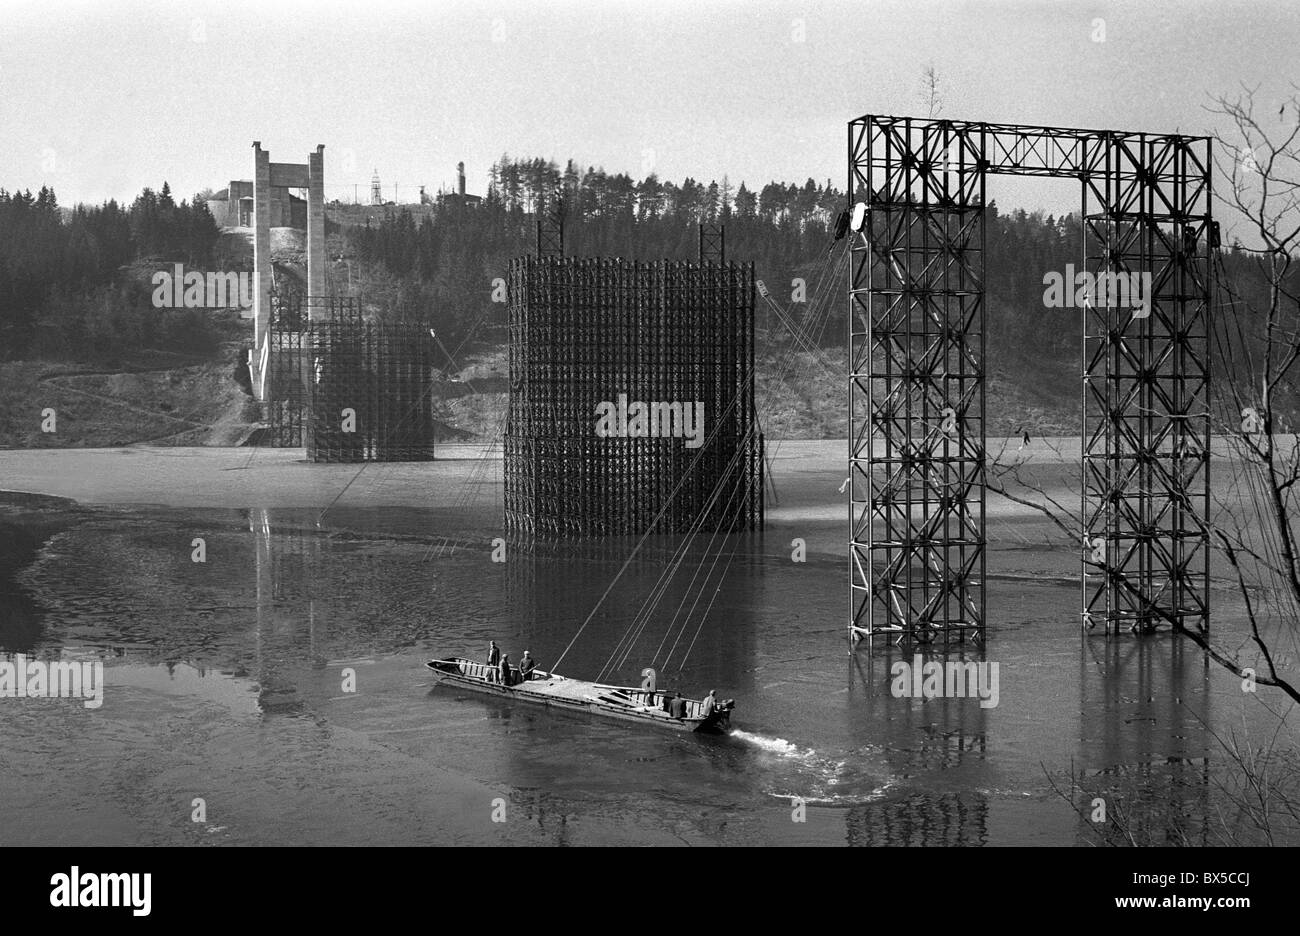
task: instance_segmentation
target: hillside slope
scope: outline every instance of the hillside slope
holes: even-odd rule
[[[244,444],[258,427],[258,408],[236,379],[245,352],[240,341],[226,341],[217,355],[203,359],[155,352],[140,355],[121,371],[43,362],[0,363],[0,448],[109,447],[137,444],[230,446]],[[842,350],[825,349],[818,356],[784,349],[758,355],[756,397],[762,431],[769,440],[845,438],[847,433],[847,356]],[[994,438],[1028,431],[1034,437],[1078,434],[1080,393],[1076,369],[1060,361],[1042,359],[1004,347],[991,360],[987,384],[987,433]],[[505,345],[493,345],[464,355],[452,380],[436,385],[440,441],[494,441],[503,429],[508,397],[508,354]],[[57,433],[41,432],[42,412],[50,407],[57,413]]]

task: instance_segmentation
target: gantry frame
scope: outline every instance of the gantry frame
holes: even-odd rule
[[[988,174],[1074,178],[1081,183],[1085,273],[1149,275],[1150,301],[1133,306],[1089,294],[1082,307],[1082,621],[1087,628],[1150,630],[1161,624],[1208,629],[1209,353],[1212,218],[1210,141],[1207,137],[1074,129],[867,115],[848,124],[849,201],[865,206],[851,249],[849,280],[850,635],[931,644],[984,640],[986,622],[985,187]]]

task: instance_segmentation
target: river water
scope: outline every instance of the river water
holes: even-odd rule
[[[611,679],[636,684],[645,665],[659,663],[659,682],[699,697],[711,687],[738,703],[729,737],[694,736],[507,703],[435,685],[422,663],[433,655],[482,655],[493,638],[515,659],[525,647],[547,667],[571,644],[560,672],[591,679],[607,664],[660,579],[676,543],[651,540],[621,574],[631,543],[542,555],[493,552],[493,507],[457,514],[408,508],[257,509],[97,506],[17,499],[0,510],[0,653],[105,662],[103,707],[88,709],[75,700],[0,699],[0,844],[1085,844],[1105,831],[1089,819],[1100,799],[1135,841],[1220,843],[1226,826],[1249,836],[1233,812],[1234,768],[1214,734],[1269,739],[1278,700],[1249,693],[1186,642],[1169,637],[1080,638],[1076,554],[1050,550],[1003,522],[990,561],[988,649],[967,657],[999,664],[999,700],[894,698],[890,665],[911,658],[896,651],[847,650],[845,561],[829,547],[791,561],[797,509],[762,533],[698,548],[668,588]],[[1232,617],[1230,592],[1216,621]]]

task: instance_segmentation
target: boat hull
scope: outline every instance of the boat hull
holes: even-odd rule
[[[730,727],[731,703],[724,703],[707,716],[702,713],[702,703],[697,700],[686,700],[688,716],[680,718],[670,715],[648,699],[662,700],[663,694],[629,687],[617,687],[577,680],[536,670],[536,677],[510,686],[484,678],[489,668],[484,664],[456,658],[442,660],[431,660],[425,664],[443,684],[482,694],[563,710],[646,724],[677,731],[708,733],[725,733]]]

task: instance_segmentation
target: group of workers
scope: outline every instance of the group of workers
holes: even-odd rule
[[[528,650],[524,651],[518,668],[511,668],[508,654],[502,653],[495,641],[490,639],[486,665],[485,680],[489,682],[510,686],[532,679],[537,665]],[[671,696],[663,691],[661,702],[663,711],[675,718],[682,719],[687,717],[687,700],[678,692]],[[701,704],[699,717],[706,718],[713,714],[718,707],[715,689],[711,689]],[[658,703],[654,689],[650,688],[646,696],[646,707],[655,707]]]
[[[524,651],[518,668],[511,668],[508,654],[503,654],[493,639],[490,644],[486,663],[487,667],[485,677],[487,682],[497,682],[509,687],[531,679],[536,668],[536,663],[528,649]]]
[[[672,717],[680,719],[687,717],[687,700],[683,698],[679,691],[670,696],[668,692],[663,692],[661,705],[663,710]],[[718,706],[716,695],[716,689],[711,689],[701,704],[699,718],[706,718],[713,714]],[[646,707],[656,707],[656,692],[652,689],[647,692],[646,699]]]

